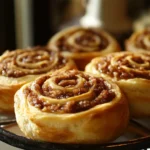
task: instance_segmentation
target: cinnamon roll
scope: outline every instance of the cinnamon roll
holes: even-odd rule
[[[135,51],[137,52],[142,50],[143,51],[150,51],[150,28],[145,28],[145,29],[138,31],[134,32],[131,36],[126,42],[125,44],[126,48],[126,50],[131,51]]]
[[[38,47],[34,48],[26,49],[22,50],[20,49],[12,51],[7,51],[1,56],[0,57],[0,112],[3,111],[13,111],[14,105],[13,107],[14,102],[14,98],[13,98],[16,91],[24,84],[29,82],[33,80],[37,77],[43,74],[52,72],[53,71],[57,69],[57,70],[70,69],[75,67],[75,65],[71,60],[61,57],[58,53],[58,52],[53,51],[46,48]]]
[[[111,36],[107,33],[101,29],[90,28],[76,27],[71,27],[61,31],[52,37],[48,43],[48,47],[60,51],[63,56],[67,58],[71,58],[75,61],[77,65],[80,70],[84,70],[85,65],[93,58],[97,56],[103,55],[108,53],[113,52],[120,51],[120,47],[116,40]]]
[[[150,52],[142,52],[142,51],[138,53],[130,52],[123,52],[111,54],[108,55],[103,57],[98,57],[92,60],[86,67],[86,71],[89,72],[105,77],[117,83],[124,92],[127,98],[128,98],[130,109],[132,116],[137,117],[143,117],[150,116]]]
[[[63,71],[56,74],[56,73],[49,75],[45,75],[38,78],[34,81],[25,85],[18,90],[15,95],[15,109],[16,119],[18,124],[20,128],[27,137],[36,140],[52,142],[59,143],[82,143],[86,144],[93,143],[104,143],[113,140],[123,133],[126,128],[128,123],[129,115],[128,104],[124,96],[120,90],[117,85],[100,77],[75,70],[71,70],[67,71]]]

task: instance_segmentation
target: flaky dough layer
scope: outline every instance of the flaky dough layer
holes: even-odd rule
[[[56,50],[61,52],[62,55],[67,58],[71,58],[75,61],[77,65],[80,70],[84,70],[85,65],[93,58],[99,56],[113,52],[119,51],[121,50],[119,45],[115,39],[112,36],[101,29],[91,28],[87,28],[75,26],[76,27],[71,27],[63,30],[54,35],[49,41],[48,43],[48,47]]]
[[[23,85],[34,80],[36,78],[44,74],[50,73],[53,71],[58,70],[56,71],[66,70],[74,68],[76,68],[75,63],[71,60],[68,59],[65,63],[58,68],[57,70],[57,66],[61,63],[59,61],[60,57],[58,53],[41,47],[37,47],[37,48],[24,49],[20,49],[12,51],[7,51],[1,56],[0,57],[0,112],[13,112],[14,108],[14,95],[17,90]]]
[[[110,54],[104,57],[98,57],[92,60],[86,67],[86,72],[88,72],[93,73],[106,78],[113,81],[114,82],[122,89],[128,99],[130,108],[131,115],[135,117],[143,117],[150,116],[150,87],[150,71],[149,67],[150,63],[150,53],[148,52],[120,52],[121,53]]]
[[[73,80],[77,80],[78,83],[74,85],[75,87],[70,86],[66,86],[66,82],[63,88],[60,84],[56,85],[51,81],[51,77],[46,77],[46,80],[41,84],[39,80],[25,85],[15,94],[15,110],[17,122],[20,128],[27,137],[33,139],[42,141],[46,141],[58,143],[77,143],[88,144],[103,143],[111,141],[115,139],[122,134],[125,130],[128,124],[129,116],[128,104],[124,96],[117,85],[111,82],[104,79],[104,84],[108,85],[105,90],[109,89],[116,95],[109,102],[105,102],[101,104],[98,104],[85,110],[81,110],[78,112],[56,112],[56,106],[53,113],[48,109],[47,111],[43,106],[43,104],[47,106],[44,107],[52,106],[54,104],[59,104],[57,109],[62,109],[64,108],[59,106],[64,103],[69,104],[72,104],[74,109],[75,106],[73,104],[77,103],[79,104],[84,101],[94,101],[94,99],[89,98],[91,94],[87,96],[91,91],[96,91],[92,89],[96,86],[92,84],[92,87],[87,91],[85,93],[69,97],[70,98],[52,98],[48,96],[44,96],[41,94],[42,85],[49,83],[47,86],[63,90],[66,90],[62,93],[71,88],[79,88],[85,85],[78,82],[85,82],[84,79],[79,80],[82,73],[75,70],[75,75],[78,79],[74,78],[74,76],[71,76],[71,80],[65,79],[61,79],[61,80],[74,83]],[[45,103],[40,102],[41,106],[37,105],[37,101],[33,99],[29,99],[31,92],[34,98],[36,97],[41,98]],[[94,83],[95,79],[99,80],[99,77],[91,75]],[[61,75],[55,75],[54,78],[66,74],[65,72],[62,72]],[[28,87],[30,92],[26,94],[25,89],[28,89]],[[31,101],[36,101],[36,104],[31,103]],[[38,87],[36,83],[40,83],[40,87]],[[59,93],[57,89],[56,95]]]

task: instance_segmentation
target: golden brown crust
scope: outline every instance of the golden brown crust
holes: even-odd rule
[[[131,52],[123,52],[112,54],[110,54],[104,57],[98,57],[92,60],[86,67],[86,72],[90,72],[107,78],[118,84],[119,86],[124,92],[128,99],[129,103],[130,109],[132,116],[139,117],[150,116],[150,94],[149,96],[150,90],[150,53],[142,51],[142,52],[137,53]]]
[[[65,69],[70,69],[75,68],[75,65],[73,61],[68,59],[68,60],[61,57],[59,55],[57,52],[41,47],[37,47],[35,48],[31,48],[22,50],[20,49],[12,51],[6,51],[0,58],[0,100],[1,98],[0,105],[0,111],[13,111],[14,107],[13,105],[14,101],[14,97],[13,99],[15,93],[20,87],[26,83],[33,81],[36,78],[43,74],[47,73],[51,73],[51,72],[56,70],[57,69],[59,71]]]
[[[119,45],[115,39],[107,33],[101,29],[91,28],[75,27],[71,27],[61,31],[52,37],[48,43],[48,47],[60,51],[63,56],[65,57],[74,59],[79,69],[84,70],[85,65],[93,58],[97,56],[103,55],[108,53],[113,52],[119,51],[121,50]]]
[[[131,51],[136,51],[134,52],[143,51],[150,51],[150,28],[147,28],[140,30],[133,33],[131,36],[125,43],[126,50]]]
[[[82,143],[86,144],[103,143],[111,141],[115,139],[123,133],[127,126],[129,117],[128,103],[120,90],[117,85],[111,82],[99,77],[74,70],[70,70],[56,75],[43,76],[37,79],[33,82],[25,85],[15,94],[15,110],[17,122],[19,126],[25,135],[30,138],[33,139],[52,142],[59,143]],[[78,104],[82,104],[76,108],[77,105],[74,105],[67,107],[67,111],[61,107],[53,108],[54,112],[49,106],[56,104],[63,105],[72,102]],[[44,93],[48,89],[42,87],[46,86],[50,89],[49,93],[54,90],[57,90],[54,97],[51,95],[45,96]],[[74,91],[80,89],[81,92],[84,88],[85,83],[89,90],[79,93],[74,93]],[[36,102],[36,99],[41,99],[43,101],[42,106],[45,105],[44,107],[39,107]],[[98,98],[100,100],[94,105],[91,103],[89,107],[85,107],[86,102],[91,102],[97,101]],[[67,97],[65,96],[68,91],[73,94],[73,96]],[[61,84],[57,79],[61,77]],[[109,93],[102,94],[104,90]],[[59,92],[63,92],[62,93],[60,98]],[[26,89],[31,89],[27,93]],[[101,84],[101,86],[96,86],[97,84]],[[107,97],[108,95],[110,99],[108,101]],[[46,80],[42,81],[45,76]],[[69,75],[67,79],[65,75]],[[32,100],[29,98],[33,96]],[[39,86],[36,86],[38,82]],[[35,102],[34,104],[30,101]],[[110,96],[109,94],[113,94]]]

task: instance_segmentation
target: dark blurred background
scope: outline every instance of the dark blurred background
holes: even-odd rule
[[[41,45],[45,45],[50,37],[59,30],[64,27],[71,25],[78,24],[80,18],[84,15],[85,11],[86,0],[45,0],[41,1],[35,0],[0,0],[0,21],[1,19],[0,26],[0,53],[7,49],[13,49],[25,47],[29,44],[28,46]],[[133,22],[139,18],[143,12],[149,11],[150,7],[150,0],[127,0],[127,14],[130,19]],[[23,25],[27,24],[28,27],[32,33],[27,34],[27,32]],[[23,44],[25,38],[27,38],[25,44]],[[21,3],[24,1],[26,3]],[[112,1],[114,0],[109,0]]]

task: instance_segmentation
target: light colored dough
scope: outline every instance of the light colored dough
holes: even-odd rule
[[[142,51],[150,51],[150,28],[146,28],[138,31],[133,32],[133,33],[125,42],[125,49],[129,51],[137,52]],[[137,43],[138,43],[140,42],[143,44],[139,47],[138,45],[137,47]]]
[[[129,78],[121,79],[114,76],[113,77],[110,75],[104,72],[103,73],[103,69],[97,69],[96,65],[97,66],[99,64],[107,64],[107,60],[104,61],[106,62],[102,62],[103,57],[98,57],[94,59],[86,66],[86,72],[94,73],[95,74],[106,78],[116,83],[123,91],[127,98],[129,102],[130,110],[132,116],[137,117],[143,117],[150,116],[150,80],[146,78],[138,77]],[[116,60],[116,58],[126,55],[126,57],[125,59],[129,56],[133,55],[133,57],[135,56],[139,56],[143,59],[145,59],[145,61],[144,63],[134,64],[138,66],[138,67],[134,69],[135,68],[131,68],[125,65],[119,66],[123,68],[123,67],[126,68],[126,73],[130,73],[129,74],[133,71],[135,72],[139,72],[142,74],[147,73],[145,74],[150,75],[150,70],[145,68],[150,65],[150,53],[146,52],[140,52],[136,53],[130,52],[118,52],[120,53],[110,54],[106,56],[107,58],[112,55],[113,56],[111,59],[111,64],[107,66],[107,68],[111,68],[109,67],[115,68],[117,63],[119,62],[114,60]],[[143,71],[139,70],[140,67],[143,67]],[[145,57],[146,55],[146,59]]]
[[[122,93],[117,85],[109,81],[104,80],[107,85],[115,92],[116,96],[111,101],[101,104],[99,104],[86,110],[81,110],[83,111],[72,113],[64,113],[46,112],[32,105],[29,101],[28,96],[25,96],[23,90],[34,85],[34,82],[24,85],[15,95],[15,109],[16,119],[19,126],[23,133],[29,138],[36,140],[52,142],[59,143],[78,143],[87,144],[104,143],[109,142],[115,139],[122,134],[125,130],[128,124],[129,116],[128,104],[126,99]],[[43,96],[39,93],[39,97],[43,98],[45,102],[53,103],[57,101],[57,103],[61,103],[73,100],[78,101],[81,99],[84,99],[84,94],[78,95],[76,100],[76,96],[64,99],[63,100],[59,99],[53,99],[49,97]],[[94,75],[90,75],[93,76],[100,78]],[[31,90],[36,92],[35,89]],[[64,75],[64,72],[60,73]]]
[[[42,64],[44,60],[39,61],[39,63],[35,62],[29,63],[30,64],[23,63],[23,65],[28,65],[29,67],[25,68],[16,65],[12,62],[17,59],[16,58],[13,58],[8,66],[8,70],[10,67],[10,69],[14,68],[14,70],[28,72],[28,73],[22,76],[18,77],[16,77],[4,75],[1,72],[0,79],[0,112],[13,112],[14,108],[14,95],[17,90],[23,85],[34,80],[36,78],[44,74],[49,73],[51,73],[56,70],[54,69],[53,68],[56,67],[58,62],[56,62],[51,68],[51,64],[49,64],[47,68],[44,68],[44,67],[40,69],[36,68],[36,65],[40,65]],[[0,67],[3,68],[4,66],[5,65],[1,62],[6,59],[7,59],[12,56],[17,57],[17,58],[21,55],[24,54],[37,53],[39,50],[41,54],[45,52],[42,52],[42,48],[34,49],[30,48],[32,49],[26,49],[22,50],[20,49],[13,51],[9,51],[5,52],[1,57],[0,55]],[[66,64],[57,70],[58,71],[71,69],[76,67],[73,61],[72,60],[68,60]],[[55,54],[56,60],[59,59],[59,54],[58,56],[56,51]],[[42,69],[44,70],[41,74],[40,71]],[[35,70],[38,73],[34,73]],[[53,56],[48,56],[49,58]],[[19,63],[21,63],[20,61]],[[48,63],[47,61],[46,63]],[[40,54],[39,55],[40,57]]]
[[[91,28],[86,28],[75,26],[63,30],[57,33],[50,39],[48,43],[48,47],[61,52],[61,53],[64,57],[73,59],[77,65],[80,70],[84,70],[85,65],[90,62],[91,59],[95,57],[107,54],[111,52],[116,52],[121,50],[121,49],[117,41],[109,34],[101,29]],[[83,35],[86,35],[89,31],[93,31],[96,33],[92,36],[94,37],[95,35],[95,40],[96,42],[91,44],[91,46],[84,46],[76,43],[75,40]],[[68,51],[70,50],[62,51],[62,49],[58,47],[58,42],[63,36],[65,39],[65,44],[66,44],[73,47],[73,48],[77,50],[77,52]],[[98,35],[102,36],[108,41],[108,45],[104,48],[101,49],[97,46],[100,46],[102,41],[101,41],[102,39],[96,36]],[[89,40],[88,44],[92,43]],[[79,40],[82,41],[82,39]],[[79,50],[82,49],[82,51]]]

